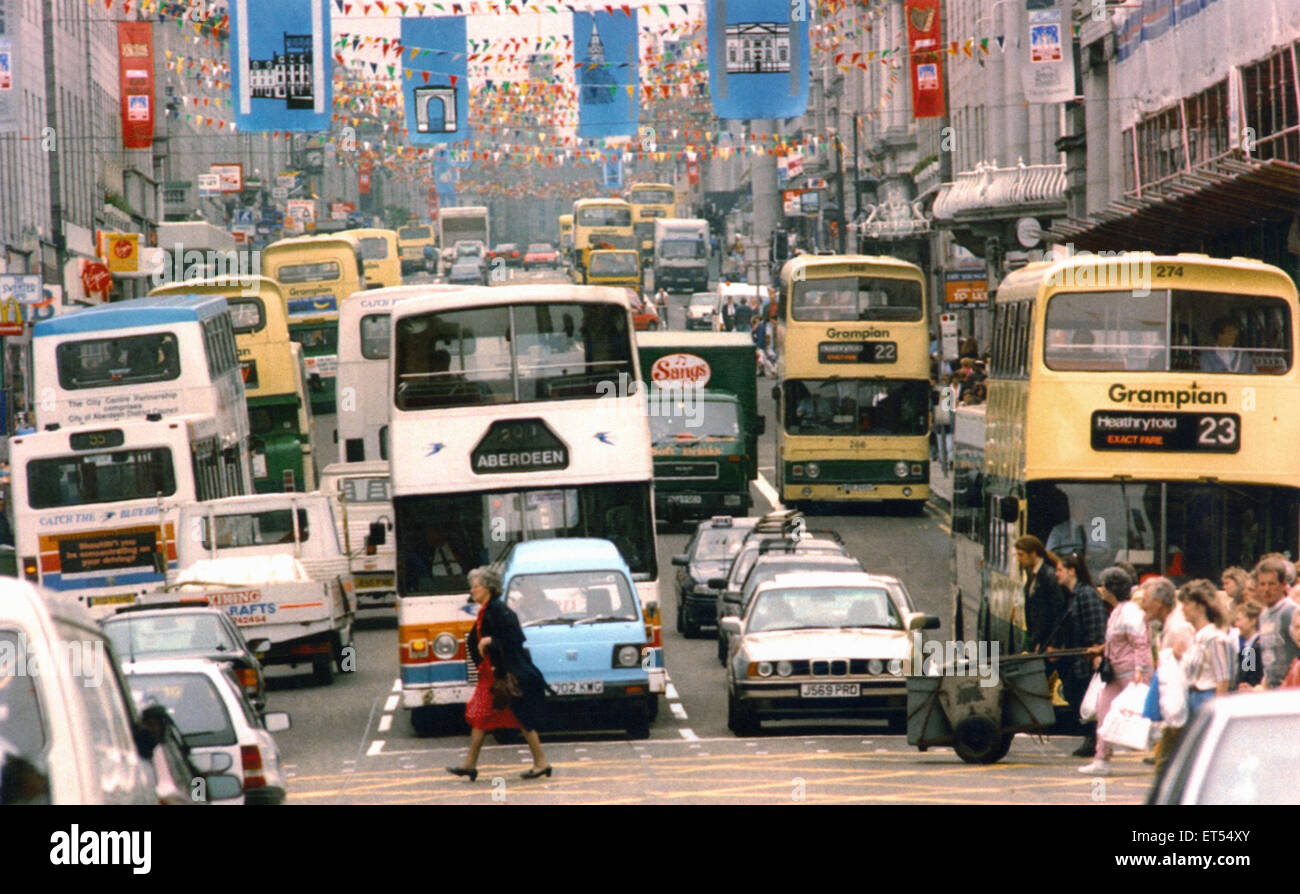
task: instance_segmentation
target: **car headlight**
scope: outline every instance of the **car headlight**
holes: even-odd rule
[[[773,672],[773,666],[771,662],[762,661],[758,663],[756,669],[757,674],[762,677],[770,677]]]
[[[810,462],[806,467],[807,476],[810,478],[815,478],[819,477],[820,469],[818,464]]]
[[[635,645],[622,645],[616,647],[614,654],[614,667],[636,667],[640,662],[640,647]]]
[[[782,660],[777,663],[776,668],[776,673],[782,677],[787,677],[791,675],[793,671],[793,666],[791,662],[787,660]]]
[[[908,465],[904,462],[900,461],[895,464],[894,471],[896,477],[903,478],[907,477],[908,473]]]
[[[458,650],[458,643],[455,637],[449,633],[444,632],[439,634],[433,642],[433,651],[436,658],[443,660],[449,659],[454,657]]]
[[[878,659],[873,659],[869,661],[868,666],[869,673],[874,675],[881,674],[884,669],[884,665],[882,661]]]

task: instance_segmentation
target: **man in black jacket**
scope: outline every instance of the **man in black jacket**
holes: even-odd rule
[[[1066,607],[1066,598],[1056,578],[1055,565],[1049,561],[1043,544],[1037,537],[1027,535],[1015,540],[1014,546],[1017,563],[1027,575],[1024,592],[1026,638],[1023,651],[1035,652],[1042,651],[1048,646],[1059,646],[1062,639],[1061,623]]]

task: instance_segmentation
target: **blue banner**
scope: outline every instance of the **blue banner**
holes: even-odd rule
[[[329,131],[332,117],[332,67],[329,0],[277,0],[273,3],[250,0],[230,0],[231,81],[237,131],[246,132],[290,131]]]
[[[465,141],[470,138],[467,28],[465,17],[442,17],[438,18],[402,18],[401,43],[409,50],[419,50],[415,58],[405,63],[403,90],[408,143],[421,146]]]
[[[798,117],[806,112],[809,90],[811,52],[809,26],[806,15],[807,3],[793,3],[789,0],[709,0],[707,9],[710,87],[714,112],[720,119],[780,119]],[[791,15],[798,12],[805,13],[796,20]]]
[[[638,94],[639,86],[638,22],[636,12],[629,15],[618,12],[575,12],[573,16],[576,77],[579,94],[579,122],[576,135],[582,139],[634,135],[638,128],[640,104]]]

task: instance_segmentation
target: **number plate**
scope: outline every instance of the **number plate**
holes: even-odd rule
[[[386,588],[392,588],[394,584],[392,575],[380,575],[368,576],[354,575],[355,586],[359,590],[381,589]]]
[[[800,688],[800,695],[804,698],[847,698],[858,697],[860,693],[860,686],[856,683],[803,683]]]
[[[849,485],[845,485],[843,490],[847,493],[867,493],[875,491],[878,488],[873,484],[853,484]]]
[[[593,695],[602,694],[604,690],[604,682],[600,680],[583,680],[579,681],[572,681],[552,683],[551,685],[557,695]]]
[[[702,495],[668,495],[668,502],[673,503],[697,505],[702,503]]]
[[[111,605],[130,604],[135,602],[136,598],[134,594],[129,593],[109,596],[92,597],[90,601],[90,605]]]
[[[468,686],[460,686],[458,687],[444,687],[431,690],[432,696],[430,700],[432,704],[462,704],[468,702],[473,693],[473,688]]]

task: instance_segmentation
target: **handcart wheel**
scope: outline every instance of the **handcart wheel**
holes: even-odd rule
[[[953,737],[954,748],[959,757],[967,763],[984,764],[994,763],[1007,753],[999,725],[991,718],[983,715],[973,714],[961,721],[954,730]],[[1005,744],[1009,748],[1010,736]]]

